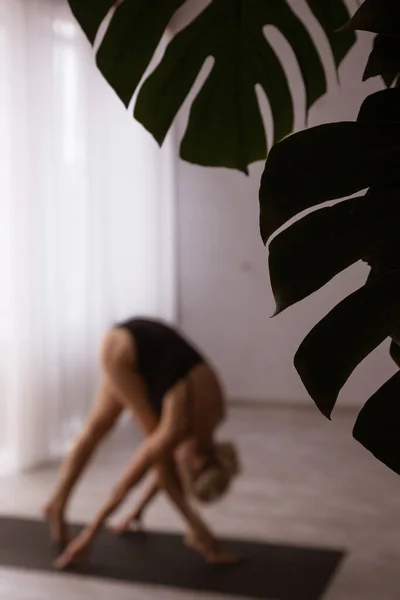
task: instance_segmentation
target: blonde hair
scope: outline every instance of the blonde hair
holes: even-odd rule
[[[240,472],[238,453],[235,445],[229,442],[216,444],[212,463],[206,466],[190,485],[190,491],[195,498],[201,502],[206,503],[214,502],[222,497],[228,490],[233,480]]]

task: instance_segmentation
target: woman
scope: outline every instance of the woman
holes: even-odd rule
[[[87,552],[96,535],[107,519],[121,504],[132,489],[153,468],[155,477],[142,503],[142,510],[162,488],[188,524],[187,544],[201,553],[209,563],[230,563],[236,558],[225,552],[187,500],[190,495],[203,502],[211,502],[221,497],[227,490],[238,469],[236,453],[232,444],[219,444],[215,442],[215,432],[225,418],[224,398],[216,375],[211,367],[193,347],[178,333],[163,323],[144,319],[132,319],[111,329],[105,337],[101,350],[102,379],[97,400],[84,428],[63,465],[56,491],[45,509],[54,541],[65,544],[68,540],[64,515],[73,488],[97,446],[112,429],[123,411],[127,408],[146,436],[125,473],[93,520],[66,548],[54,565],[58,568],[63,568],[73,561],[80,560]],[[122,534],[137,517],[136,509],[115,529]]]

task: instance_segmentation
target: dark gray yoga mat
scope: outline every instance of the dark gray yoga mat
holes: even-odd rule
[[[130,532],[122,538],[118,538],[104,530],[94,544],[89,567],[68,570],[76,575],[153,585],[232,596],[268,600],[320,600],[344,555],[340,551],[287,546],[250,541],[226,540],[226,547],[241,556],[243,560],[239,565],[221,567],[209,566],[195,553],[184,546],[180,535],[151,532]],[[47,524],[41,521],[12,518],[0,518],[0,565],[36,571],[51,571],[53,561],[58,552],[50,543]],[[70,529],[75,532],[80,529],[76,526]]]

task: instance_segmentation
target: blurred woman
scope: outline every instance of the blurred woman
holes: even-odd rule
[[[235,561],[235,557],[224,550],[189,502],[190,496],[206,504],[224,496],[238,470],[238,460],[234,445],[229,443],[221,444],[215,440],[216,431],[225,419],[225,400],[216,374],[213,369],[195,348],[175,330],[161,322],[145,319],[133,319],[113,327],[104,338],[101,351],[102,380],[96,402],[86,424],[64,462],[57,487],[45,510],[53,539],[68,546],[54,564],[60,569],[82,558],[88,551],[99,530],[125,499],[127,495],[150,470],[154,470],[154,478],[139,508],[129,514],[115,530],[121,534],[142,514],[144,509],[162,488],[186,521],[188,528],[186,543],[199,552],[211,563],[227,563]],[[124,410],[128,410],[144,434],[144,441],[136,451],[125,473],[91,523],[69,544],[65,519],[65,512],[73,489],[94,451],[113,428]]]

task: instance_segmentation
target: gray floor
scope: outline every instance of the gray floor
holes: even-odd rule
[[[206,511],[206,516],[218,533],[272,541],[317,545],[345,549],[350,553],[324,600],[398,600],[400,596],[400,550],[398,542],[400,523],[399,479],[376,461],[350,438],[355,414],[348,412],[337,413],[332,423],[327,422],[313,408],[295,410],[259,407],[233,408],[224,433],[237,440],[243,455],[244,473],[231,494],[222,504]],[[161,589],[77,579],[63,575],[43,575],[0,569],[0,597],[9,600],[47,600],[56,596],[58,600],[116,597],[120,600],[174,599],[197,600],[202,595],[166,591]],[[129,457],[135,438],[134,432],[129,428],[115,435],[97,456],[84,482],[80,485],[70,511],[71,519],[89,519]],[[54,483],[55,471],[50,468],[34,473],[3,479],[0,492],[0,514],[37,516]],[[164,499],[159,498],[147,516],[147,527],[182,531],[182,523]]]

